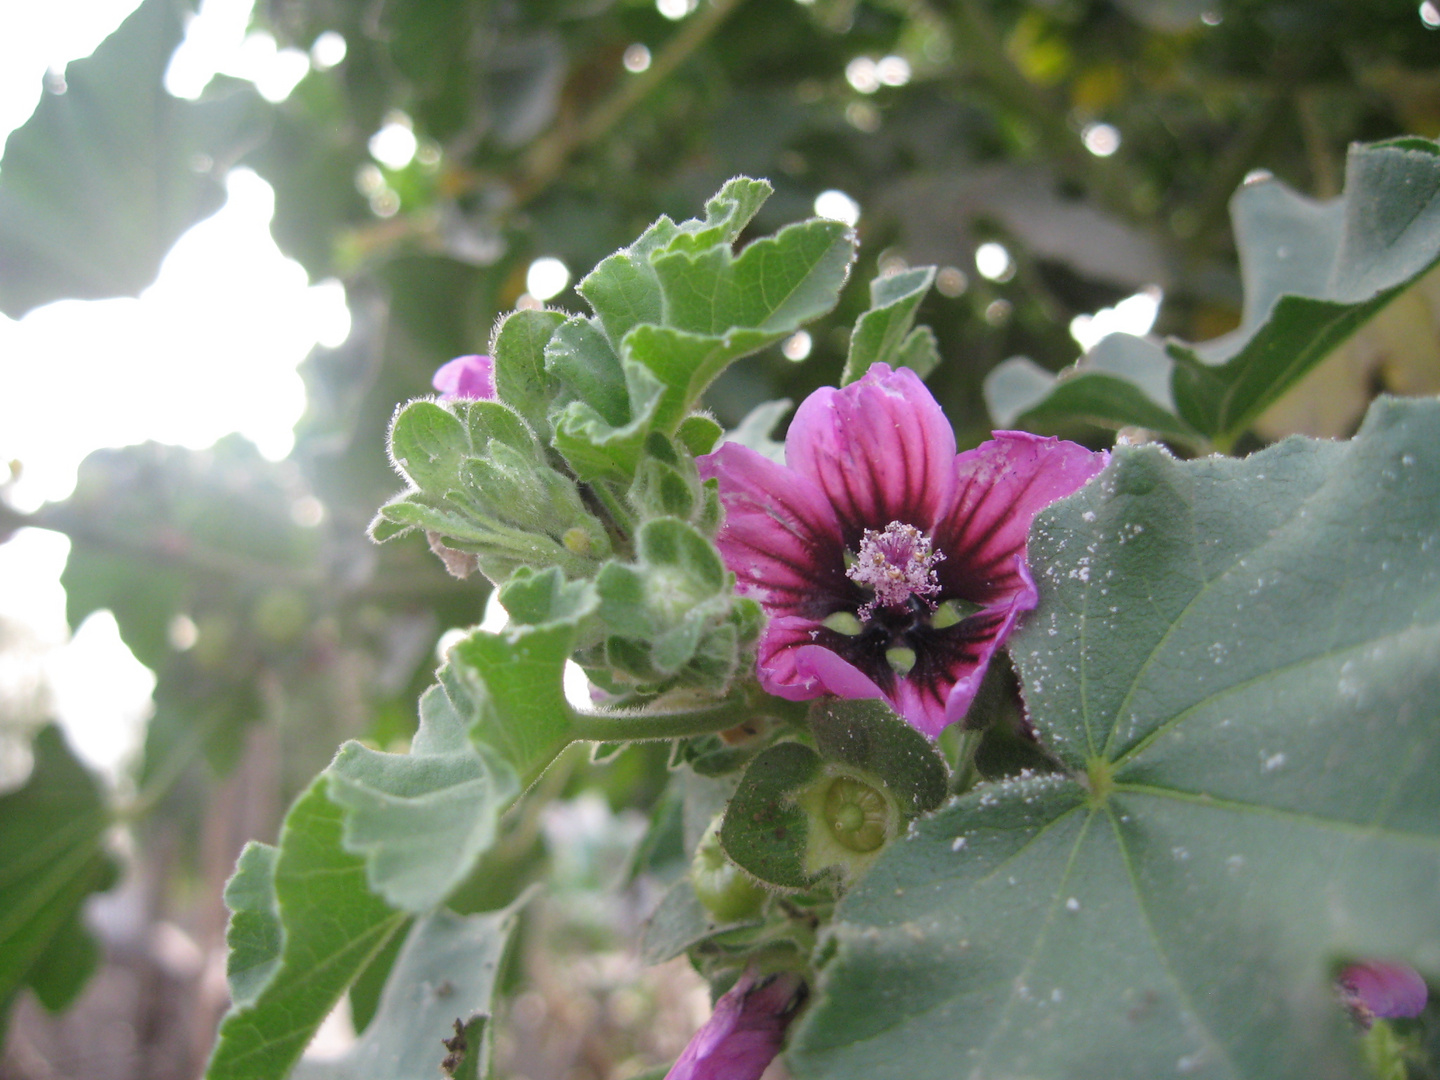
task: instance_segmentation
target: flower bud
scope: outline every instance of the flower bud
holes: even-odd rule
[[[760,978],[752,965],[715,1004],[712,1015],[695,1035],[664,1080],[758,1080],[781,1047],[786,1029],[805,996],[805,985],[797,974],[787,972]]]
[[[730,860],[720,843],[719,832],[721,818],[717,817],[706,831],[697,847],[690,869],[691,884],[702,905],[720,922],[735,922],[756,914],[766,895],[765,889],[755,882]]]
[[[493,358],[483,355],[466,355],[451,360],[437,370],[431,383],[439,393],[442,401],[467,400],[489,400],[496,397]]]

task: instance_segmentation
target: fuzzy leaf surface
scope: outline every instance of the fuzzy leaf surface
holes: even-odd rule
[[[328,771],[330,798],[347,811],[343,840],[346,849],[367,859],[371,889],[397,908],[420,914],[436,906],[470,873],[478,859],[493,844],[499,815],[519,791],[514,771],[483,744],[477,747],[468,739],[468,726],[440,686],[433,686],[420,700],[420,726],[407,755],[374,751],[355,741],[345,743]]]
[[[495,983],[518,914],[513,908],[487,914],[460,916],[442,908],[415,922],[388,978],[377,1012],[359,1040],[339,1060],[303,1063],[295,1072],[295,1080],[434,1080],[447,1053],[442,1041],[454,1038],[454,1021],[460,1020],[467,1044],[455,1076],[483,1076],[484,1041],[488,1033]]]
[[[913,838],[891,846],[838,910],[836,953],[792,1045],[791,1064],[798,1077],[1151,1077],[1171,1075],[1248,1080],[1362,1078],[1355,1036],[1330,987],[1335,965],[1355,957],[1404,959],[1433,980],[1440,972],[1440,646],[1440,403],[1379,401],[1352,443],[1290,439],[1242,461],[1214,457],[1181,464],[1156,447],[1121,449],[1098,480],[1038,516],[1028,549],[1042,602],[1012,644],[1033,722],[1066,771],[984,786],[918,824]]]

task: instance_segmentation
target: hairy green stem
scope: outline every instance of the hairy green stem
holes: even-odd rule
[[[665,711],[640,710],[577,714],[572,723],[570,735],[575,741],[618,742],[679,738],[715,733],[741,725],[761,714],[789,718],[803,713],[804,705],[766,697],[757,703],[749,694],[736,693],[712,705],[689,710]]]

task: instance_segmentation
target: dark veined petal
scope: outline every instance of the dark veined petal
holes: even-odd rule
[[[980,446],[954,457],[955,482],[935,521],[934,546],[947,557],[937,568],[943,591],[990,604],[1026,586],[1017,569],[1023,567],[1028,531],[1036,513],[1057,500],[1074,493],[1105,466],[1109,455],[1090,451],[1072,442],[1004,430]]]
[[[797,613],[813,604],[818,596],[849,596],[854,589],[844,575],[843,543],[833,507],[815,484],[742,445],[725,443],[712,454],[696,459],[702,478],[718,477],[726,521],[716,541],[727,568],[736,574],[739,590],[760,600],[770,613]]]
[[[896,520],[928,531],[936,519],[936,511],[948,501],[954,482],[955,441],[952,427],[920,379],[908,369],[891,370],[887,364],[877,363],[859,380],[843,388],[821,388],[809,396],[797,411],[786,437],[786,461],[790,469],[818,485],[832,505],[853,548],[862,528],[882,528]]]
[[[757,649],[757,668],[763,689],[787,700],[807,700],[829,694],[851,699],[883,698],[897,714],[929,738],[936,738],[945,727],[962,719],[973,701],[995,651],[1005,642],[1021,615],[1035,606],[1037,595],[1023,562],[1015,572],[1023,586],[998,603],[945,630],[925,630],[906,640],[916,654],[913,668],[903,678],[894,671],[885,656],[886,641],[840,635],[811,618],[786,616],[770,619]]]

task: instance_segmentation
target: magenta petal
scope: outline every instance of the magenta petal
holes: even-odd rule
[[[1428,987],[1417,971],[1403,962],[1367,961],[1346,967],[1337,979],[1346,1003],[1366,1018],[1413,1018],[1425,1009],[1428,997]]]
[[[816,486],[747,447],[728,442],[713,453],[696,459],[702,479],[718,477],[726,524],[716,541],[727,568],[736,574],[740,590],[761,600],[770,611],[793,611],[813,597],[817,590],[845,590],[840,532],[833,508]]]
[[[947,561],[938,568],[943,582],[970,595],[987,595],[995,599],[1023,586],[1017,571],[1023,565],[1028,531],[1036,513],[1057,500],[1074,493],[1107,464],[1109,454],[1093,452],[1071,442],[1016,431],[994,432],[994,438],[954,458],[955,485],[937,517],[934,546],[947,553]]]
[[[433,377],[432,384],[439,393],[442,400],[491,400],[496,396],[492,358],[484,355],[468,355],[453,359],[438,369]]]
[[[763,689],[775,696],[794,701],[807,700],[829,693],[852,698],[881,698],[885,693],[871,679],[830,649],[814,644],[817,624],[813,620],[795,616],[780,616],[771,619],[765,628],[757,649],[757,670]]]
[[[937,507],[944,503],[954,483],[955,440],[950,424],[920,379],[909,369],[892,370],[881,362],[860,379],[842,389],[823,388],[810,395],[797,410],[786,438],[786,462],[793,471],[816,481],[846,526],[882,528],[895,519],[929,530]]]
[[[798,975],[786,973],[758,981],[752,967],[716,1002],[711,1016],[696,1034],[666,1076],[666,1080],[758,1080],[780,1049],[785,1033],[803,989],[803,984]]]

